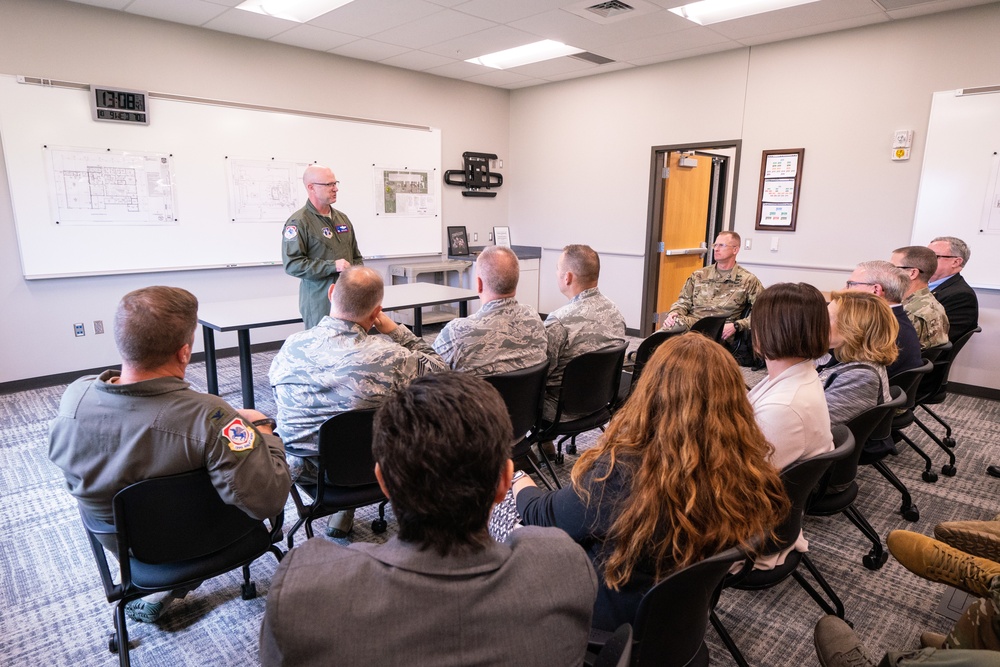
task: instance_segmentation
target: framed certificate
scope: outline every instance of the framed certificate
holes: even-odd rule
[[[804,148],[794,149],[770,150],[762,151],[761,173],[755,230],[795,231],[804,155]]]
[[[493,228],[495,246],[511,247],[509,227],[505,226]]]

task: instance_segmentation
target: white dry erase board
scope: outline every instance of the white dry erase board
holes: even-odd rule
[[[280,264],[281,233],[287,211],[304,206],[307,196],[300,177],[306,163],[332,166],[341,185],[336,208],[351,218],[364,257],[389,257],[440,253],[442,240],[440,207],[441,137],[438,129],[373,122],[356,122],[327,115],[174,99],[151,92],[148,101],[149,125],[92,121],[88,89],[18,82],[15,76],[0,75],[0,133],[8,177],[23,274],[27,279]]]
[[[911,242],[916,245],[925,245],[936,236],[954,236],[966,241],[971,251],[971,259],[961,275],[974,287],[1000,289],[1000,275],[992,265],[992,260],[1000,254],[1000,86],[934,92],[928,129]]]

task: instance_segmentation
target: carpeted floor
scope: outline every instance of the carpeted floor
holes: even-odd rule
[[[47,460],[46,432],[65,386],[0,395],[0,510],[4,523],[0,546],[0,665],[112,665],[118,662],[105,648],[112,625],[112,606],[106,602],[72,497],[64,490],[61,472]],[[937,521],[993,517],[1000,509],[997,493],[1000,482],[983,474],[987,463],[1000,463],[997,428],[1000,423],[1000,402],[951,395],[940,411],[956,429],[958,474],[931,485],[920,480],[918,458],[907,450],[889,463],[910,489],[922,518],[913,525],[898,515],[899,495],[872,470],[864,467],[859,476],[862,488],[857,504],[883,536],[895,528],[909,528],[929,535]],[[807,520],[805,526],[813,560],[845,602],[848,618],[874,651],[915,646],[922,629],[945,631],[951,622],[934,611],[947,588],[918,579],[890,559],[878,573],[862,567],[861,556],[869,550],[864,538],[843,516]],[[251,601],[240,600],[238,572],[212,580],[175,605],[162,622],[152,625],[129,623],[135,665],[257,665],[257,639],[269,582],[277,563],[267,555],[251,567],[261,596]],[[765,592],[725,591],[717,612],[752,665],[770,667],[817,665],[811,632],[822,611],[794,581],[789,580]],[[254,354],[257,407],[270,415],[274,412],[266,377],[273,352]],[[241,404],[237,358],[227,357],[220,360],[220,393],[235,406]],[[374,537],[368,524],[375,514],[373,508],[359,512],[352,541],[384,539],[396,530],[390,511],[388,535]],[[731,665],[733,661],[710,628],[708,637],[714,665]],[[913,427],[909,431],[940,466],[945,456]],[[203,363],[189,367],[188,378],[199,391],[206,387]],[[392,628],[357,628],[374,639]],[[579,439],[581,451],[595,442],[596,431]],[[558,473],[566,480],[575,457],[568,457]],[[286,527],[294,520],[294,507],[288,503]]]

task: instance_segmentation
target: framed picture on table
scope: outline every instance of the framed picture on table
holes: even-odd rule
[[[505,226],[500,227],[494,227],[494,241],[495,245],[510,248],[511,246],[509,227]]]
[[[449,255],[460,256],[466,256],[470,254],[469,249],[466,227],[462,226],[449,226],[447,229],[449,248]]]

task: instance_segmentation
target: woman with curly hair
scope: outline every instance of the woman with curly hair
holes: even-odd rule
[[[669,339],[653,354],[634,391],[595,446],[582,453],[572,472],[572,486],[544,493],[526,475],[515,482],[513,492],[524,524],[560,527],[585,548],[594,563],[601,584],[595,606],[593,626],[612,631],[624,622],[633,622],[642,595],[674,571],[738,544],[749,550],[756,539],[769,534],[788,512],[788,502],[777,470],[768,462],[773,450],[757,426],[740,370],[730,354],[722,347],[696,332]]]

